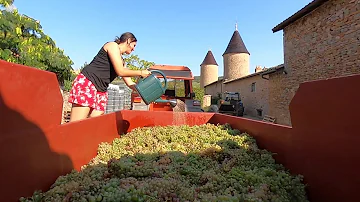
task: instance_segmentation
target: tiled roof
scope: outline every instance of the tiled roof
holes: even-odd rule
[[[270,74],[276,72],[276,71],[284,68],[285,67],[284,64],[280,64],[280,65],[275,66],[267,69],[264,71],[259,72],[263,75]]]
[[[272,29],[273,32],[275,32],[279,31],[283,29],[287,26],[304,16],[311,12],[329,0],[313,0],[313,1],[291,16],[284,21],[282,22]]]
[[[208,84],[203,87],[205,87],[218,83],[220,83],[221,84],[223,80],[223,78],[221,77],[219,77],[218,80]]]
[[[240,80],[241,80],[252,77],[259,75],[264,75],[262,74],[269,73],[275,71],[284,67],[284,65],[282,64],[275,66],[262,71],[256,72],[252,74],[247,75],[242,77],[230,80],[227,80],[223,82],[225,84]]]
[[[203,65],[218,65],[211,51],[212,50],[209,50],[206,55],[203,61],[200,66]]]
[[[224,81],[223,79],[213,82],[205,86],[206,87],[214,84],[219,82],[221,83],[222,81],[225,85],[226,84],[236,81],[241,80],[252,77],[259,75],[264,75],[272,73],[284,68],[284,64],[280,64],[280,65],[275,66],[262,71],[257,72],[252,74],[235,79],[229,80]]]
[[[246,53],[250,54],[247,49],[238,31],[239,30],[235,30],[227,47],[227,48],[223,54],[224,55],[230,53]]]

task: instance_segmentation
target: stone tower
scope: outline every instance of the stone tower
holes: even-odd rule
[[[201,66],[200,81],[200,87],[203,88],[207,85],[218,80],[218,65],[211,51],[212,50],[209,50],[206,55],[203,61],[200,66]]]
[[[249,58],[250,54],[247,49],[239,33],[237,28],[237,24],[236,23],[235,30],[227,47],[227,48],[223,54],[224,76],[224,80],[230,80],[239,78],[245,76],[249,75],[250,69]]]

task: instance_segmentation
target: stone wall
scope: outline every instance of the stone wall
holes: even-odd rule
[[[245,108],[244,114],[249,116],[261,118],[265,115],[269,114],[269,97],[268,80],[262,78],[261,75],[256,75],[254,76],[238,80],[232,82],[226,83],[224,87],[224,91],[239,92]],[[262,109],[262,114],[260,117],[258,114],[257,109]],[[253,82],[255,85],[255,91],[252,91],[252,86]]]
[[[276,123],[282,124],[285,125],[291,125],[290,123],[289,102],[289,97],[292,97],[294,94],[294,92],[289,92],[290,88],[286,88],[286,86],[282,86],[287,83],[287,77],[282,72],[278,72],[269,75],[269,115],[275,117],[276,119]]]
[[[325,3],[311,13],[307,15],[288,26],[284,30],[284,60],[286,75],[271,75],[270,105],[271,107],[270,114],[274,115],[277,119],[277,123],[291,125],[290,114],[288,109],[291,101],[300,83],[308,81],[330,78],[349,75],[360,73],[360,0],[332,0]],[[333,99],[337,99],[335,94]]]
[[[222,93],[223,85],[221,81],[218,81],[218,82],[205,87],[204,94],[207,95],[212,95],[212,97],[217,96],[217,93]]]
[[[246,76],[250,74],[249,61],[249,54],[245,53],[228,53],[230,54],[226,54],[223,56],[224,74],[224,79],[232,80],[235,79]]]
[[[202,68],[201,69],[200,86],[202,89],[205,86],[218,80],[218,66],[216,65],[204,65],[200,67]]]

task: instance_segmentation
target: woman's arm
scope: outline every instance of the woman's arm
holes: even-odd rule
[[[132,81],[131,77],[122,77],[122,78],[127,86],[134,91],[136,91],[135,84],[136,86],[136,83]]]
[[[121,55],[118,45],[114,42],[108,42],[104,47],[108,54],[115,70],[118,76],[125,77],[145,76],[145,77],[147,76],[142,73],[146,73],[140,70],[130,70],[126,68],[124,68],[122,59],[121,59],[120,55]]]

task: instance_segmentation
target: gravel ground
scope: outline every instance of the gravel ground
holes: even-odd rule
[[[69,92],[64,91],[62,94],[63,98],[63,109],[62,118],[62,122],[61,122],[62,124],[65,123],[64,113],[67,111],[71,111],[71,104],[68,102]]]

